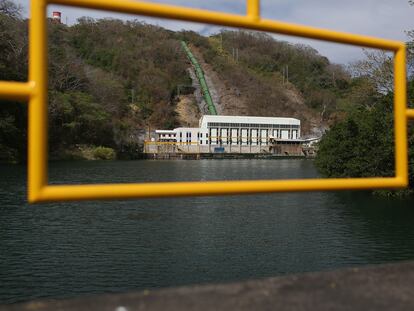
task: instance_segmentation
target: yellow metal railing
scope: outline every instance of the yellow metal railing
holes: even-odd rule
[[[24,83],[12,82],[0,82],[0,98],[25,101],[29,101],[29,121],[28,188],[28,201],[33,202],[98,199],[133,198],[179,196],[239,194],[293,191],[316,191],[385,188],[405,188],[408,184],[407,119],[414,118],[414,109],[407,109],[406,100],[406,45],[401,42],[316,28],[264,19],[260,17],[260,0],[247,0],[247,15],[238,15],[167,5],[128,0],[31,0],[29,32],[29,82]],[[394,100],[395,154],[395,167],[396,173],[394,177],[372,178],[320,179],[239,181],[149,183],[127,184],[56,185],[48,185],[47,148],[47,52],[46,9],[48,4],[53,4],[80,7],[125,13],[234,27],[315,39],[359,46],[386,50],[394,53],[395,96]]]

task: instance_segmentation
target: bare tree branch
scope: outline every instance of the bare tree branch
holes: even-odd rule
[[[7,0],[0,0],[0,13],[7,15],[13,18],[20,18],[21,16],[22,6],[14,3],[14,2]]]
[[[393,61],[392,56],[388,55],[385,51],[376,51],[372,52],[365,50],[364,53],[366,55],[366,59],[351,64],[350,69],[353,75],[357,77],[367,77],[376,87],[379,92],[383,93],[387,93],[392,92],[394,87],[393,82],[394,78],[393,67]]]

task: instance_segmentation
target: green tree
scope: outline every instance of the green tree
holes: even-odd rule
[[[27,81],[27,26],[26,22],[21,20],[21,7],[11,1],[5,0],[0,0],[0,80]],[[27,129],[27,107],[23,104],[12,102],[6,102],[0,101],[0,160],[22,161],[25,159],[27,151],[26,135]]]
[[[363,107],[359,107],[353,111],[343,120],[334,125],[324,136],[320,143],[317,157],[315,163],[322,174],[329,177],[361,177],[394,176],[394,139],[392,127],[393,121],[393,115],[391,109],[392,105],[389,100],[384,99],[372,108]]]

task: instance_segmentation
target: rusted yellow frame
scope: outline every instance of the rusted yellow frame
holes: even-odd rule
[[[5,99],[29,101],[29,111],[28,200],[32,203],[50,201],[159,197],[237,194],[296,191],[317,191],[385,188],[405,188],[408,183],[407,118],[414,118],[414,109],[406,109],[406,48],[403,42],[394,41],[274,21],[260,18],[260,0],[247,0],[247,14],[243,16],[167,5],[126,0],[31,0],[29,68],[29,83],[0,82],[0,97]],[[394,99],[395,129],[395,161],[396,177],[378,178],[319,179],[231,181],[149,183],[129,184],[58,185],[48,185],[47,146],[47,51],[46,10],[48,4],[72,6],[134,14],[241,28],[315,39],[364,47],[381,49],[394,52],[395,95]]]

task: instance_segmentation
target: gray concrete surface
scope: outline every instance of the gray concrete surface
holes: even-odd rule
[[[414,310],[414,261],[401,263],[362,268],[354,268],[325,272],[311,273],[225,284],[213,285],[202,285],[156,290],[149,290],[132,293],[104,295],[65,300],[34,301],[30,303],[0,306],[0,311],[29,310],[73,310],[82,311],[86,310],[115,311],[158,310],[255,310],[399,310]]]

